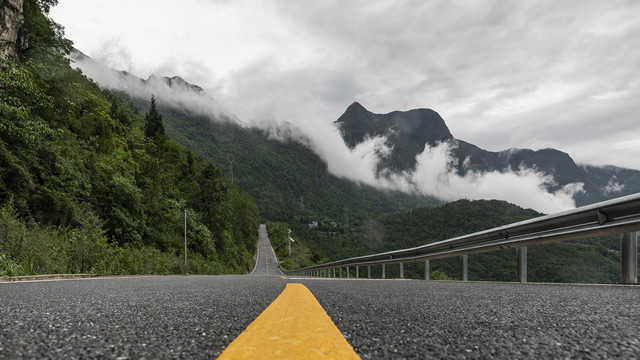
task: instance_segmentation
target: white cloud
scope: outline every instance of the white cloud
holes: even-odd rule
[[[510,170],[503,172],[496,171],[481,173],[470,171],[463,176],[457,174],[451,154],[452,146],[448,143],[442,143],[432,148],[427,147],[422,154],[418,155],[416,169],[407,175],[420,193],[433,196],[449,201],[465,198],[470,199],[496,199],[508,201],[529,208],[546,213],[552,213],[576,207],[572,196],[578,191],[582,191],[582,184],[578,183],[569,184],[559,191],[551,193],[546,190],[546,186],[554,184],[554,178],[531,169],[522,168],[516,171]]]
[[[617,177],[614,175],[609,181],[605,188],[605,193],[608,194],[616,192],[619,192],[623,190],[625,185],[619,183]]]

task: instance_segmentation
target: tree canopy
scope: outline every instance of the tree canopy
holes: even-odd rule
[[[112,274],[163,273],[242,273],[252,269],[259,213],[253,199],[229,182],[216,167],[164,135],[161,115],[156,111],[154,98],[147,116],[140,114],[125,95],[102,90],[78,71],[71,69],[56,26],[43,14],[54,1],[26,0],[24,33],[29,35],[29,49],[22,53],[20,62],[9,62],[0,73],[0,161],[0,275],[33,273],[88,272]],[[188,264],[184,265],[184,208],[191,214],[187,222]],[[149,141],[149,136],[156,139],[161,135],[164,141]]]
[[[153,95],[151,98],[151,104],[149,109],[145,116],[145,135],[150,138],[160,137],[164,136],[165,132],[162,117],[158,111],[156,105],[155,98]]]

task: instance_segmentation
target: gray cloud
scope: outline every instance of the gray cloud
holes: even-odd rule
[[[379,2],[370,3],[358,2],[291,6],[287,3],[282,8],[292,19],[306,22],[309,36],[326,44],[330,65],[333,58],[344,62],[339,65],[351,69],[352,77],[370,87],[355,95],[367,99],[378,111],[390,111],[398,108],[427,106],[434,108],[443,114],[457,136],[495,150],[512,147],[536,146],[538,141],[529,143],[521,136],[514,136],[522,127],[534,131],[531,138],[554,144],[565,144],[565,150],[577,149],[566,142],[581,144],[601,136],[602,132],[584,133],[592,126],[577,128],[569,124],[602,121],[607,111],[612,113],[606,121],[609,125],[606,133],[623,134],[629,130],[629,115],[635,112],[638,88],[636,75],[640,57],[633,40],[637,38],[639,27],[630,13],[637,13],[638,6],[622,7],[615,3],[591,2],[547,2],[525,3],[483,1],[459,7],[450,2],[402,2],[380,9]],[[602,100],[603,104],[591,104],[595,95],[617,92],[629,94],[619,106],[610,99]],[[600,157],[595,162],[617,162],[615,157]],[[583,108],[595,108],[598,117],[584,113]]]

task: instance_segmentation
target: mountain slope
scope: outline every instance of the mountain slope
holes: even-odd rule
[[[177,141],[222,168],[231,180],[231,163],[232,161],[234,183],[255,198],[264,220],[308,223],[321,217],[345,224],[347,215],[352,224],[382,213],[386,213],[440,203],[433,198],[394,191],[382,191],[333,176],[328,172],[326,164],[308,147],[300,142],[275,140],[271,134],[243,123],[235,117],[223,111],[221,106],[200,88],[176,77],[166,78],[152,77],[148,80],[143,80],[125,72],[111,70],[77,51],[71,54],[74,64],[103,86],[118,89],[128,94],[138,109],[146,112],[152,92],[156,99],[168,134]]]
[[[261,130],[254,128],[248,128],[229,122],[216,122],[204,117],[192,116],[174,108],[161,106],[167,132],[172,137],[198,154],[220,166],[230,179],[232,166],[234,183],[254,197],[264,218],[269,220],[290,222],[295,219],[308,223],[321,217],[326,217],[338,222],[344,222],[345,210],[349,215],[352,222],[368,218],[372,214],[385,213],[439,203],[432,198],[401,193],[382,191],[333,176],[328,172],[326,164],[309,148],[297,142],[271,139]],[[146,102],[138,101],[138,106],[144,108]]]

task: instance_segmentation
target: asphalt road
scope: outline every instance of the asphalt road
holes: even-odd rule
[[[265,224],[259,226],[259,238],[257,248],[257,259],[255,268],[250,275],[253,276],[284,276],[278,267],[276,257],[273,249],[269,241]]]
[[[307,286],[361,357],[374,359],[397,358],[640,358],[640,287],[579,285],[554,285],[386,280],[283,279],[275,267],[266,237],[261,236],[257,267],[251,276],[188,276],[109,278],[11,283],[0,283],[0,358],[106,358],[135,359],[178,358],[213,359],[281,293],[287,282],[299,282]]]

